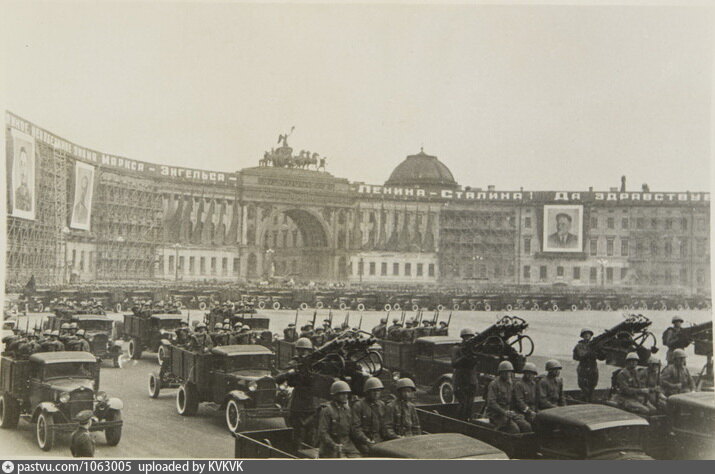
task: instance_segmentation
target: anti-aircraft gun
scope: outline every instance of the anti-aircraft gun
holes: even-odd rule
[[[526,358],[533,353],[534,347],[533,340],[523,333],[528,327],[528,323],[520,317],[506,315],[483,331],[476,334],[467,341],[466,345],[467,349],[476,360],[476,369],[479,373],[493,375],[497,375],[499,362],[507,360],[512,363],[516,371],[522,371]]]
[[[594,352],[599,360],[605,360],[608,365],[624,367],[627,354],[635,351],[639,357],[639,365],[645,366],[650,356],[658,351],[657,340],[654,334],[648,330],[652,323],[647,317],[639,314],[631,314],[618,324],[591,339],[589,346],[590,350]],[[647,346],[648,341],[652,341],[652,346]]]
[[[706,363],[696,379],[697,390],[701,390],[706,387],[713,387],[713,321],[707,322],[682,328],[678,336],[683,342],[682,348],[687,347],[692,342],[694,346],[694,354],[707,357]]]

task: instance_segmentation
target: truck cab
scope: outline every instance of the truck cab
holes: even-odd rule
[[[673,439],[673,450],[672,457],[676,459],[711,459],[715,450],[715,394],[711,392],[691,392],[670,396],[667,401],[667,416]]]

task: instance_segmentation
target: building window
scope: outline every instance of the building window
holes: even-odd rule
[[[376,266],[375,262],[369,262],[369,274],[371,275],[375,275],[376,273]]]
[[[435,276],[435,265],[431,263],[428,266],[428,276],[433,277]]]
[[[407,276],[411,276],[411,263],[405,263],[404,268],[404,275]]]
[[[606,270],[606,281],[609,283],[613,283],[613,268],[611,267],[607,267]]]
[[[423,276],[423,265],[422,263],[418,263],[416,266],[416,276],[420,277]]]
[[[222,274],[225,275],[227,274],[228,270],[228,259],[227,257],[223,257],[222,260]]]
[[[629,227],[629,219],[627,218],[622,218],[622,228],[624,229],[628,229]]]
[[[621,256],[625,257],[629,256],[629,240],[626,238],[621,238]]]
[[[576,280],[580,280],[580,267],[574,267],[573,270],[573,279]]]
[[[598,226],[598,218],[596,217],[591,217],[590,222],[590,228],[592,229],[596,229]]]
[[[531,253],[531,238],[525,238],[524,241],[524,251],[527,255]]]
[[[607,240],[607,253],[606,251],[607,256],[613,256],[614,254],[614,239],[610,238],[608,239]]]
[[[639,240],[636,241],[635,256],[642,256],[644,252],[643,249],[643,241]]]
[[[557,277],[563,277],[564,275],[564,267],[562,266],[557,266]]]
[[[595,267],[590,267],[589,275],[589,279],[590,283],[596,283],[597,279],[597,268]]]
[[[669,230],[672,229],[673,221],[673,219],[671,218],[666,218],[665,223],[665,228]]]
[[[195,272],[195,258],[194,256],[190,256],[189,259],[189,272],[192,274],[196,273]]]
[[[173,255],[171,256],[169,256],[168,265],[170,273],[171,271],[172,273],[175,269],[175,259]]]
[[[656,241],[651,241],[650,250],[651,255],[653,256],[657,256],[658,254],[658,246]]]
[[[525,217],[524,222],[524,227],[527,228],[531,228],[531,217]]]
[[[386,262],[382,262],[381,265],[381,276],[386,276],[387,274],[387,264]]]
[[[214,274],[216,273],[217,267],[217,262],[216,257],[211,257],[211,273]]]
[[[614,229],[615,225],[615,219],[612,217],[608,217],[607,222],[607,228],[610,229]]]
[[[620,278],[621,280],[625,280],[627,276],[627,268],[623,267],[622,267],[620,271]]]
[[[681,227],[683,231],[686,231],[688,228],[688,221],[686,217],[682,217],[684,218],[681,218]]]
[[[360,276],[364,275],[364,263],[362,259],[360,259],[358,263],[358,275]]]
[[[234,274],[238,274],[239,272],[239,258],[233,258],[233,272]]]
[[[398,276],[399,274],[399,263],[393,263],[393,274],[394,276]]]
[[[672,242],[670,241],[666,241],[664,246],[664,250],[665,256],[670,257],[672,254]]]
[[[542,280],[546,280],[547,278],[547,266],[543,265],[541,266],[540,267],[540,279]]]
[[[84,271],[85,263],[85,252],[84,250],[80,252],[80,260],[79,265],[80,271]]]
[[[204,257],[200,257],[200,274],[206,274],[206,258]]]
[[[596,239],[591,239],[590,242],[590,254],[594,256],[597,255],[598,249],[598,240]]]
[[[685,240],[681,240],[680,243],[680,256],[684,258],[687,257],[688,252],[688,248],[687,246],[688,242]]]
[[[651,221],[651,228],[656,229],[657,227],[657,220],[656,218],[652,218]]]
[[[523,278],[527,280],[528,280],[531,278],[531,274],[530,270],[531,270],[529,265],[525,265],[523,268]]]
[[[640,217],[639,216],[636,220],[636,227],[639,229],[643,229],[645,226],[645,222],[644,218]]]
[[[184,256],[180,256],[178,262],[178,269],[183,272],[185,268],[185,258]]]

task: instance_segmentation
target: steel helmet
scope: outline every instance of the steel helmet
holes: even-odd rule
[[[647,361],[648,365],[661,365],[661,360],[657,357],[652,355]]]
[[[475,335],[474,334],[474,331],[468,328],[463,328],[460,332],[460,337],[471,336]]]
[[[387,318],[381,318],[380,321],[381,324],[386,324],[387,322]]]
[[[223,329],[226,330],[230,330],[231,328],[230,323],[226,323],[223,325]]]
[[[48,329],[47,329],[43,331],[43,335],[48,336],[52,334],[52,331]]]
[[[640,359],[636,352],[630,352],[632,353],[628,353],[626,357],[626,361],[633,360],[639,361]]]
[[[330,393],[331,395],[335,395],[341,393],[350,393],[351,391],[350,387],[349,386],[345,381],[340,380],[333,382],[333,383],[330,388]]]
[[[395,387],[398,390],[405,388],[411,388],[411,389],[416,391],[416,387],[413,381],[409,378],[402,378],[398,380],[397,381]]]
[[[59,336],[59,331],[57,330],[53,330],[51,333],[52,336]]]
[[[672,317],[672,323],[675,323],[677,321],[684,322],[683,318],[677,315]]]
[[[381,390],[385,388],[379,378],[373,377],[369,377],[366,381],[364,385],[364,392],[366,392],[370,390]]]
[[[251,329],[250,326],[246,325],[243,325],[241,329],[243,331],[249,331]]]
[[[234,324],[234,328],[240,328],[242,327],[242,323],[240,322],[238,322]]]
[[[498,372],[513,371],[514,371],[514,369],[513,365],[510,361],[506,360],[505,361],[501,361],[498,366]]]
[[[223,320],[223,324],[230,324],[230,319],[226,318]]]
[[[214,325],[214,329],[223,329],[223,324],[219,322],[218,322]]]
[[[60,327],[60,329],[68,329],[70,328],[70,324],[68,323],[62,323]]]
[[[78,327],[78,326],[77,322],[71,322],[69,326],[70,329],[77,329]]]
[[[392,324],[397,324],[400,320],[399,318],[393,318],[392,322],[394,323]]]
[[[582,328],[580,332],[580,337],[583,337],[584,334],[588,332],[591,333],[592,337],[594,335],[594,331],[589,328]]]
[[[305,337],[300,337],[296,342],[296,346],[294,346],[298,349],[312,349],[313,347],[311,340]]]
[[[537,368],[535,364],[530,362],[526,362],[524,365],[522,372],[526,373],[527,372],[533,372],[531,373],[537,374],[538,373]]]
[[[196,329],[205,328],[207,327],[206,323],[204,322],[200,322],[196,325]]]
[[[675,349],[672,353],[672,357],[673,359],[678,358],[685,358],[687,357],[686,352],[682,349]]]
[[[85,330],[83,329],[79,329],[76,334],[78,336],[84,336],[85,334]]]
[[[547,371],[552,370],[558,369],[562,369],[562,367],[559,361],[554,359],[550,360],[548,360],[545,364],[545,368]]]

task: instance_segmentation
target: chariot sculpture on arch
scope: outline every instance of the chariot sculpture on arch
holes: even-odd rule
[[[293,133],[295,127],[291,127],[291,131],[287,133],[279,135],[277,143],[281,146],[265,152],[263,158],[259,161],[259,165],[263,167],[268,167],[268,166],[284,168],[291,168],[320,171],[321,169],[325,172],[327,160],[327,157],[322,157],[317,153],[312,153],[307,150],[301,150],[298,155],[293,155],[293,149],[289,146],[288,141],[289,136]]]

